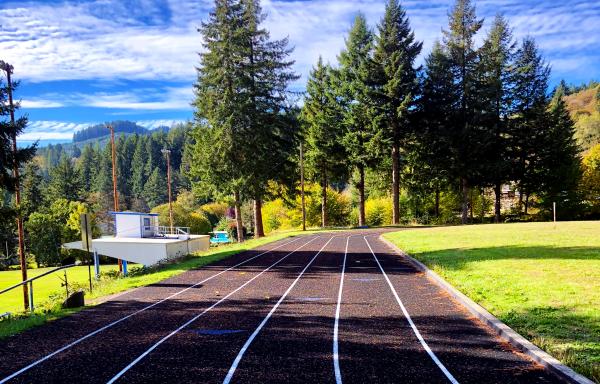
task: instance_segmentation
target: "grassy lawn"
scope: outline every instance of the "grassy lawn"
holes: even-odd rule
[[[65,293],[65,288],[61,286],[65,270],[69,284],[78,285],[88,284],[88,266],[79,266],[59,271],[39,279],[34,282],[34,304],[45,302],[54,294],[58,292]],[[23,310],[23,297],[22,288],[18,288],[1,295],[0,304],[0,313],[11,312],[18,312]],[[0,291],[21,281],[21,270],[12,270],[10,271],[0,271]],[[31,278],[55,268],[39,268],[28,270],[28,277]],[[101,265],[101,271],[117,271],[119,266],[115,265]],[[95,273],[92,266],[92,274]]]
[[[428,228],[391,233],[384,236],[403,250],[424,263],[464,293],[518,332],[572,368],[600,383],[600,222],[559,222],[556,227],[551,223],[528,223]]]
[[[157,267],[136,270],[135,266],[130,266],[131,276],[125,277],[104,276],[99,282],[95,282],[93,293],[86,292],[86,302],[99,297],[158,282],[191,269],[197,268],[233,255],[271,242],[301,234],[311,233],[313,231],[287,231],[270,235],[264,238],[249,240],[243,243],[235,243],[211,248],[207,251],[192,255],[175,263],[162,265]],[[36,314],[18,314],[10,319],[0,321],[0,339],[20,332],[27,329],[64,316],[74,312],[74,310],[64,310],[59,308],[57,299],[61,301],[65,298],[65,289],[60,287],[61,282],[54,273],[40,279],[34,283],[36,307]],[[2,295],[0,303],[0,312],[22,310],[22,291],[18,288],[14,293]],[[88,276],[87,267],[73,267],[68,270],[69,285],[73,282],[83,288],[87,287]],[[20,280],[20,271],[0,272],[0,289],[14,284]],[[118,270],[116,265],[101,266],[101,272]],[[29,276],[43,273],[43,269],[30,270]]]

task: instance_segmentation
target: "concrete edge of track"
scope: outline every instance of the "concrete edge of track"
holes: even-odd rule
[[[547,370],[559,378],[573,383],[582,384],[594,384],[594,382],[563,364],[555,358],[539,348],[509,327],[478,304],[459,291],[436,273],[431,270],[426,266],[403,251],[390,241],[380,234],[379,239],[387,245],[399,255],[405,258],[419,270],[432,280],[469,311],[473,315],[485,324],[494,330],[495,333],[515,348],[528,356],[533,360],[541,365]]]

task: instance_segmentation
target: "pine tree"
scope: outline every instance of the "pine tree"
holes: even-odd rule
[[[321,222],[323,227],[328,226],[327,201],[327,189],[330,182],[340,176],[345,174],[345,152],[341,143],[344,132],[343,130],[341,110],[337,100],[332,77],[332,70],[330,66],[324,64],[320,57],[317,64],[312,70],[309,76],[302,114],[302,119],[305,126],[306,134],[305,140],[307,145],[306,152],[307,167],[311,172],[313,178],[320,180],[321,188],[321,205],[322,213]]]
[[[243,241],[243,226],[240,207],[243,189],[247,182],[245,168],[250,158],[244,148],[248,133],[247,104],[249,100],[242,68],[244,59],[243,54],[246,43],[243,27],[244,17],[244,9],[238,0],[215,0],[215,9],[209,15],[208,21],[202,23],[200,30],[203,37],[204,52],[200,54],[200,65],[197,70],[198,77],[195,86],[196,99],[194,103],[195,107],[196,127],[193,134],[195,142],[193,150],[193,161],[190,173],[195,179],[194,187],[199,193],[211,195],[215,197],[234,194],[238,241]]]
[[[292,50],[288,48],[288,39],[270,40],[269,32],[260,26],[265,18],[257,0],[242,0],[243,11],[242,40],[243,47],[241,54],[243,59],[240,71],[240,79],[248,101],[239,106],[246,110],[247,129],[242,133],[246,137],[244,149],[249,155],[244,166],[248,181],[247,190],[254,199],[255,237],[264,237],[261,209],[262,200],[267,191],[268,181],[280,179],[281,175],[280,171],[287,168],[285,163],[289,162],[290,156],[296,145],[294,126],[286,117],[290,109],[287,94],[288,85],[299,77],[290,69],[294,62],[288,58]]]
[[[541,182],[539,178],[540,172],[540,153],[543,147],[548,124],[547,107],[548,103],[547,95],[550,70],[541,56],[535,42],[532,38],[525,38],[516,54],[515,65],[515,79],[513,97],[513,115],[510,126],[510,157],[514,159],[512,177],[517,183],[520,199],[520,205],[523,206],[523,198],[525,198],[525,213],[527,214],[529,196],[539,190]]]
[[[445,48],[450,58],[450,72],[453,77],[456,104],[453,109],[454,113],[452,130],[450,131],[453,155],[453,174],[460,179],[462,198],[462,220],[463,224],[468,221],[470,188],[481,178],[481,160],[485,151],[485,136],[479,124],[477,113],[479,109],[478,91],[480,87],[477,76],[478,53],[474,45],[475,36],[482,26],[483,21],[477,19],[474,6],[470,0],[457,0],[449,16],[449,29],[443,31]]]
[[[555,91],[548,110],[548,124],[541,155],[541,165],[538,169],[542,172],[539,177],[542,201],[546,208],[550,210],[552,202],[558,202],[561,210],[573,218],[576,214],[576,207],[581,200],[577,193],[577,188],[581,175],[581,166],[580,149],[574,137],[575,127],[564,100],[566,90],[560,86]],[[560,217],[566,217],[563,213]]]
[[[146,168],[145,166],[148,160],[148,156],[145,149],[146,147],[147,136],[139,136],[136,141],[136,144],[131,162],[131,193],[133,198],[138,200],[142,198],[145,183],[149,175],[146,174]]]
[[[418,92],[417,71],[415,67],[415,61],[422,48],[422,43],[416,42],[405,11],[397,0],[389,0],[386,6],[385,13],[378,27],[374,55],[374,64],[372,78],[373,84],[377,91],[374,95],[374,104],[378,106],[376,121],[380,126],[384,139],[391,149],[392,167],[393,223],[398,225],[400,218],[399,202],[400,188],[401,149],[403,141],[411,130],[410,115],[415,103],[416,96]]]
[[[510,179],[511,163],[509,156],[509,143],[508,130],[509,118],[513,112],[512,105],[514,76],[513,67],[515,46],[510,29],[506,20],[502,15],[497,15],[493,22],[491,29],[479,53],[480,80],[481,84],[479,100],[483,114],[481,122],[487,130],[486,151],[486,157],[480,161],[485,161],[485,174],[484,179],[493,186],[495,195],[495,222],[500,222],[501,217],[501,186]]]
[[[21,196],[25,212],[24,217],[28,217],[32,213],[40,209],[44,205],[45,187],[45,181],[41,173],[40,167],[38,165],[35,161],[30,161],[25,166],[22,177],[21,188],[22,189]]]
[[[69,201],[78,201],[82,200],[83,186],[80,173],[78,171],[74,166],[72,160],[65,155],[63,155],[56,167],[52,168],[50,172],[51,178],[48,188],[48,197],[49,201],[52,201],[60,199],[65,199]]]
[[[412,152],[418,155],[417,163],[421,164],[422,183],[427,180],[435,195],[434,215],[439,218],[440,210],[440,195],[442,188],[450,182],[453,169],[451,165],[453,160],[452,153],[452,140],[453,108],[456,104],[456,96],[454,80],[451,71],[451,64],[450,59],[439,42],[435,42],[431,52],[425,61],[425,74],[422,87],[422,92],[419,105],[419,125],[422,129],[416,132],[418,136],[416,143],[421,146]]]
[[[372,90],[369,86],[370,81],[369,77],[372,67],[373,34],[369,29],[364,15],[358,14],[355,19],[346,42],[346,47],[340,54],[338,58],[341,67],[336,72],[338,79],[340,99],[343,105],[343,119],[345,130],[343,141],[348,158],[353,167],[358,170],[358,181],[356,185],[359,195],[359,226],[365,226],[365,169],[373,164],[377,156],[375,145],[374,128],[371,119],[373,112],[373,106],[370,100],[370,94]]]
[[[86,144],[84,147],[78,162],[78,169],[81,175],[83,187],[85,191],[91,191],[94,184],[94,179],[96,178],[97,170],[97,159],[98,155],[94,149],[91,144]]]
[[[165,203],[168,199],[167,192],[167,179],[166,175],[161,172],[159,168],[155,168],[152,172],[146,183],[144,187],[144,191],[143,196],[148,205],[152,208]]]

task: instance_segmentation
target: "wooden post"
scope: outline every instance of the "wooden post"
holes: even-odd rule
[[[301,198],[302,220],[302,230],[306,232],[306,215],[305,200],[304,177],[304,172],[303,149],[303,144],[301,141],[300,146],[300,165],[301,187]]]
[[[170,227],[170,231],[172,235],[174,231],[172,203],[171,176],[170,171],[170,153],[171,151],[167,149],[165,149],[161,150],[161,152],[166,155],[167,163],[167,170],[168,192],[169,213]]]
[[[18,164],[16,156],[17,152],[17,141],[16,134],[13,134],[12,141],[12,149],[14,157],[13,162],[13,176],[15,180],[15,203],[17,210],[17,220],[18,240],[19,256],[21,272],[23,281],[27,280],[27,266],[24,248],[24,239],[23,220],[19,209],[21,204],[20,193],[20,178]],[[9,108],[11,123],[13,127],[15,126],[14,107],[12,91],[12,86],[11,76],[14,68],[10,64],[0,61],[0,67],[6,71],[9,103]],[[26,310],[30,309],[30,306],[28,288],[25,283],[23,286],[23,295],[24,309]]]
[[[114,212],[119,212],[119,201],[117,187],[116,161],[115,137],[114,136],[114,128],[111,124],[106,124],[107,128],[111,131],[111,141],[112,163],[112,170],[113,190],[113,194]],[[122,261],[121,259],[118,259],[119,272],[123,272]]]

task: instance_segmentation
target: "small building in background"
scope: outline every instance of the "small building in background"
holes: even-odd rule
[[[208,250],[210,245],[208,235],[192,235],[188,227],[178,227],[160,226],[158,222],[158,214],[125,211],[123,212],[110,212],[114,217],[115,235],[92,240],[92,250],[101,255],[145,265],[153,265],[163,261],[179,258],[196,252]],[[66,248],[84,250],[80,240],[62,245]]]

